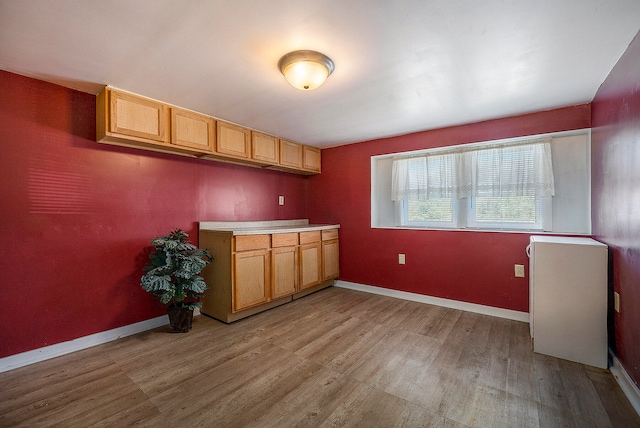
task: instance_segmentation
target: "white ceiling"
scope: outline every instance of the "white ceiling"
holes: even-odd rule
[[[640,28],[640,0],[419,0],[136,0],[0,0],[0,68],[95,94],[106,84],[299,142],[324,147],[592,101],[596,91]],[[290,87],[276,68],[279,57],[298,48],[316,50],[331,56],[337,68],[332,76],[318,89],[307,93]]]

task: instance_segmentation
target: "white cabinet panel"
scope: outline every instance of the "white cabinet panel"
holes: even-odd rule
[[[573,238],[542,236],[531,236],[530,253],[530,329],[535,352],[603,368],[607,366],[607,246],[589,238]]]

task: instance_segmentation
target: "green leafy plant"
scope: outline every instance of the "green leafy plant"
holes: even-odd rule
[[[154,248],[149,255],[150,261],[143,269],[145,272],[140,281],[142,288],[155,296],[164,304],[180,307],[186,307],[192,310],[197,307],[202,307],[199,298],[203,292],[209,288],[203,279],[199,274],[206,265],[214,260],[206,249],[199,249],[194,245],[188,242],[188,234],[179,228],[167,235],[154,238],[151,243]]]

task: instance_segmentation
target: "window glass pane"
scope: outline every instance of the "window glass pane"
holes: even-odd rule
[[[479,197],[475,198],[475,218],[476,222],[509,223],[537,223],[536,212],[536,200],[535,196],[488,196],[486,197]]]
[[[433,198],[425,200],[408,200],[408,221],[411,222],[453,222],[453,214],[452,199],[448,198]]]

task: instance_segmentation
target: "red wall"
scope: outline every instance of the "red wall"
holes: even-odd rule
[[[3,309],[0,313],[0,358],[163,315],[165,309],[137,285],[150,238],[183,227],[197,243],[197,220],[265,220],[309,217],[312,222],[340,222],[342,280],[522,311],[528,311],[527,279],[513,278],[513,263],[528,264],[524,249],[528,242],[527,234],[370,229],[370,155],[590,127],[590,105],[584,105],[349,145],[323,150],[323,174],[309,178],[290,174],[116,147],[95,143],[95,97],[26,77],[0,71],[0,140],[3,150],[0,165],[2,177],[0,215],[0,265]],[[397,265],[397,253],[407,254],[407,265]],[[286,195],[287,206],[277,206],[277,195]]]
[[[598,91],[592,105],[593,128],[592,137],[592,216],[594,237],[610,245],[610,287],[620,294],[620,313],[615,313],[611,308],[615,334],[610,339],[610,345],[625,368],[636,384],[640,386],[640,33],[635,38]]]
[[[44,82],[0,71],[0,173],[2,177],[0,215],[0,297],[0,358],[152,318],[165,313],[163,307],[138,286],[142,266],[146,261],[143,252],[151,238],[182,227],[197,244],[197,220],[257,220],[307,218],[305,201],[308,179],[297,175],[103,145],[95,142],[95,97]],[[277,195],[285,195],[287,204],[283,207],[277,205]]]
[[[529,240],[528,234],[452,231],[372,229],[370,211],[370,157],[374,155],[568,130],[590,128],[590,105],[581,105],[565,108],[371,141],[323,150],[322,174],[311,179],[308,207],[312,222],[340,223],[340,280],[520,311],[528,312],[528,278],[514,278],[514,264],[523,264],[528,267],[528,258],[524,252]],[[406,265],[398,265],[398,253],[406,253]]]

